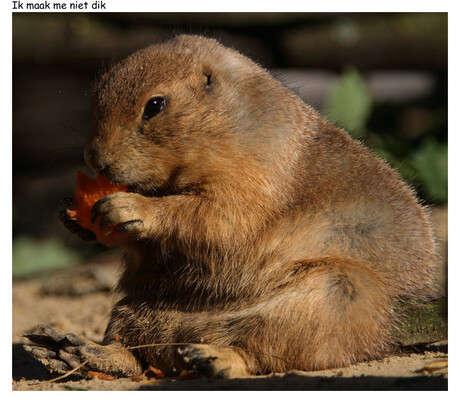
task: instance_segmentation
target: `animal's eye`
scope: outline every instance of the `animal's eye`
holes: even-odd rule
[[[166,104],[165,99],[161,97],[152,97],[146,104],[144,110],[143,116],[143,120],[150,120],[150,119],[158,114],[165,108]]]

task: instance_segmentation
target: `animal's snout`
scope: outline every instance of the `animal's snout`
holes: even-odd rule
[[[108,172],[110,167],[110,164],[107,152],[105,152],[94,142],[90,142],[87,146],[85,150],[84,157],[86,163],[95,173],[100,174],[104,174]]]

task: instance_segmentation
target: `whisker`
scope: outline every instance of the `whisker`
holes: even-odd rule
[[[79,134],[85,136],[85,137],[88,136],[89,132],[87,130],[66,124],[60,124],[67,129],[68,129],[77,134]]]

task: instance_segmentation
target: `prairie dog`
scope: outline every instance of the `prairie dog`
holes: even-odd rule
[[[86,368],[122,375],[136,374],[151,365],[170,375],[188,367],[208,376],[235,377],[296,369],[311,370],[340,367],[388,353],[394,319],[391,305],[400,298],[428,298],[432,292],[434,276],[434,243],[426,212],[399,174],[347,134],[324,119],[256,63],[211,39],[197,36],[179,36],[167,42],[142,49],[108,70],[95,85],[93,97],[93,122],[85,153],[87,165],[113,182],[127,184],[132,192],[117,192],[102,199],[93,207],[93,217],[103,216],[102,225],[119,225],[124,234],[124,269],[118,283],[119,301],[115,304],[102,345],[45,326],[49,355],[32,347],[31,352],[52,370],[65,371],[90,358]],[[163,345],[127,349],[156,343]]]

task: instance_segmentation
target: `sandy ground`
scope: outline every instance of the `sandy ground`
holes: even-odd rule
[[[21,334],[37,331],[35,324],[46,323],[70,332],[81,334],[96,341],[101,341],[108,318],[108,314],[114,298],[109,290],[116,277],[115,265],[110,257],[105,261],[93,262],[74,269],[36,278],[13,282],[13,390],[140,390],[144,389],[169,390],[348,390],[447,390],[447,369],[444,362],[447,358],[447,343],[442,343],[426,346],[418,352],[408,350],[381,360],[372,361],[340,369],[312,372],[293,371],[285,374],[275,374],[235,380],[223,380],[193,379],[189,380],[167,379],[135,382],[130,379],[120,379],[113,381],[105,381],[97,379],[82,380],[73,375],[56,382],[48,382],[58,374],[50,374],[36,361],[24,352],[22,345],[28,341]],[[437,362],[434,368],[425,368],[433,362]]]
[[[283,374],[275,374],[232,380],[188,379],[164,379],[135,382],[130,379],[119,379],[112,381],[105,381],[98,379],[81,379],[73,375],[59,381],[49,382],[59,374],[49,374],[43,366],[28,355],[21,346],[29,341],[21,335],[25,333],[32,333],[37,331],[36,325],[42,323],[52,325],[65,331],[80,334],[96,341],[101,341],[108,319],[108,315],[115,298],[111,292],[117,276],[117,255],[108,255],[99,259],[74,268],[13,281],[13,390],[199,390],[447,390],[447,341],[416,348],[412,347],[386,358],[363,363],[345,368],[324,371],[308,372],[294,371]],[[447,217],[444,213],[439,221],[444,225]],[[443,238],[447,228],[442,228]]]

